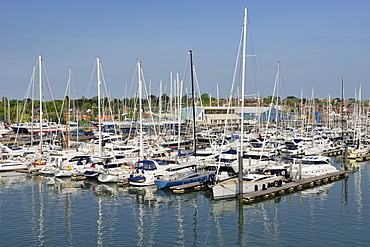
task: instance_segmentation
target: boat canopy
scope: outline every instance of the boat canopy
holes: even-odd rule
[[[181,153],[181,151],[182,150],[178,149],[178,155],[179,157],[183,157],[188,155],[189,156],[194,155],[195,152],[193,151],[186,153]]]
[[[122,164],[118,163],[109,163],[102,166],[106,169],[113,168],[118,168],[122,166]]]
[[[156,163],[155,165],[154,161],[150,160],[141,160],[143,161],[139,161],[135,163],[135,169],[152,170],[156,170],[157,168]]]
[[[317,156],[308,156],[303,158],[302,159],[302,164],[315,165],[326,164],[330,164],[330,163],[327,157]]]

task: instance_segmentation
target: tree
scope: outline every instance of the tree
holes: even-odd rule
[[[300,102],[300,99],[297,98],[293,96],[288,96],[286,99],[286,104],[290,106],[294,106],[296,103]]]
[[[205,106],[209,106],[210,104],[210,99],[208,94],[207,93],[203,93],[201,96],[201,101],[204,107]]]

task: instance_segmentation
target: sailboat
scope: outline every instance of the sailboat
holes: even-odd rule
[[[266,189],[276,183],[281,183],[282,176],[271,175],[265,174],[243,174],[243,158],[244,128],[244,106],[245,84],[246,51],[246,40],[247,26],[248,8],[244,7],[244,17],[242,35],[243,46],[242,51],[242,76],[241,80],[242,86],[242,114],[241,135],[239,148],[238,163],[238,168],[239,176],[230,178],[217,183],[212,187],[212,191],[214,199],[237,197],[239,195],[250,192]]]
[[[170,187],[174,186],[183,185],[194,183],[197,185],[201,185],[211,181],[215,175],[215,170],[197,171],[194,169],[190,170],[187,168],[196,166],[196,162],[189,162],[182,165],[185,169],[177,170],[181,170],[172,174],[168,174],[167,176],[162,176],[158,179],[154,181],[156,186],[161,189]],[[193,75],[193,69],[192,52],[190,49],[189,53],[190,57],[191,73],[191,77],[193,96],[192,95],[193,101],[193,131],[194,151],[191,153],[197,158],[196,140],[195,129],[195,123],[196,125],[195,118],[194,86]],[[178,149],[178,154],[181,155],[180,149]]]
[[[129,184],[133,186],[147,186],[154,185],[156,180],[161,177],[168,175],[175,172],[173,168],[180,166],[177,164],[170,163],[166,161],[157,159],[144,159],[143,135],[142,126],[142,88],[143,84],[141,63],[139,60],[137,63],[139,91],[139,110],[140,142],[140,160],[134,164],[134,168],[132,173],[128,179]]]

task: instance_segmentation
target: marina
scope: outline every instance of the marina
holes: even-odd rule
[[[132,82],[126,82],[125,95],[116,98],[105,80],[117,65],[108,60],[107,77],[103,71],[102,58],[98,56],[91,62],[93,66],[86,95],[77,96],[72,67],[68,68],[68,76],[63,96],[54,97],[46,70],[44,56],[39,53],[33,66],[30,80],[22,100],[3,97],[0,102],[0,246],[356,246],[367,246],[370,241],[369,228],[370,214],[366,207],[370,204],[370,126],[369,122],[370,100],[362,100],[362,85],[354,90],[355,97],[346,99],[344,75],[337,80],[341,96],[333,99],[331,95],[318,99],[313,84],[310,97],[304,96],[302,90],[299,97],[284,95],[281,64],[278,60],[275,81],[261,80],[262,86],[272,88],[272,95],[261,92],[258,74],[271,75],[270,71],[258,72],[254,45],[252,41],[249,8],[244,6],[239,41],[235,38],[236,57],[233,70],[224,65],[221,70],[229,70],[232,80],[228,82],[220,77],[211,83],[216,83],[216,95],[201,90],[206,78],[218,74],[221,69],[204,70],[204,54],[197,49],[188,49],[182,75],[171,70],[167,75],[168,81],[152,81],[152,77],[144,74],[147,68],[145,53],[150,50],[158,52],[158,66],[161,56],[176,62],[171,42],[163,50],[148,46],[133,64]],[[222,47],[211,60],[221,63],[229,57]],[[134,46],[128,35],[132,28],[122,27],[127,43],[121,43],[122,49]],[[52,34],[68,43],[79,35]],[[146,36],[151,37],[155,28],[146,25],[137,35],[143,30]],[[331,79],[322,75],[324,81],[318,90],[320,95]],[[220,15],[212,21],[224,19],[223,25],[211,25],[227,30],[226,19]],[[121,84],[123,78],[113,77],[114,88]],[[304,55],[296,52],[301,61],[317,54]],[[86,56],[71,61],[81,65]],[[160,31],[162,24],[155,27],[164,35],[176,32]],[[157,73],[162,70],[155,66],[148,70]],[[141,18],[135,18],[139,22],[147,18],[144,10]],[[224,41],[230,37],[217,30]],[[329,50],[335,47],[334,43],[330,49],[318,46],[316,50]],[[86,42],[86,52],[90,43],[98,43],[92,39]],[[107,19],[101,19],[103,27],[108,27]],[[117,40],[102,35],[100,40]],[[62,94],[61,83],[54,83]],[[307,76],[300,71],[302,79],[301,84]],[[265,30],[257,25],[259,34]],[[17,37],[37,37],[28,34]],[[325,66],[326,73],[330,72],[330,66]],[[299,63],[290,61],[289,66]],[[88,96],[91,88],[93,97]],[[213,46],[213,41],[205,46]]]
[[[354,244],[365,247],[368,241],[367,226],[370,216],[366,210],[370,197],[367,185],[370,178],[370,162],[360,162],[350,167],[347,178],[325,182],[281,195],[267,198],[257,202],[239,204],[239,199],[213,200],[210,191],[206,189],[196,190],[178,194],[168,190],[159,190],[155,187],[121,187],[114,184],[101,184],[88,180],[76,181],[66,178],[60,179],[17,172],[1,173],[0,193],[1,199],[0,208],[2,212],[0,229],[3,234],[0,240],[0,246],[12,241],[15,246],[26,245],[52,245],[56,246],[77,245],[91,245],[104,246],[111,245],[140,246],[177,245],[186,246],[223,245],[242,246],[251,245],[296,246],[329,245],[334,243],[338,246],[346,246]],[[332,163],[340,169],[341,157],[331,157]]]

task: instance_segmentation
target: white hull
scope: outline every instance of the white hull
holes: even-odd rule
[[[0,164],[0,172],[14,171],[17,170],[27,170],[27,166],[24,162],[8,161],[1,161]]]
[[[58,170],[54,171],[54,176],[57,177],[71,177],[72,175],[72,171],[71,169],[67,170],[63,169],[64,170]]]
[[[128,173],[118,172],[120,173],[100,173],[98,177],[98,181],[102,183],[116,183],[127,179],[128,178],[130,173],[126,172]]]
[[[311,166],[313,165],[310,165],[306,166],[302,166],[302,170],[301,175],[303,180],[304,179],[330,173],[337,171],[337,170],[334,166],[330,165],[319,165]],[[293,170],[293,175],[294,177],[294,174],[297,179],[299,176],[298,168],[297,170],[296,168],[294,172]]]
[[[225,180],[213,186],[212,189],[214,199],[232,198],[237,196],[239,193],[239,178],[233,178],[231,179]],[[243,179],[243,194],[257,191],[264,190],[273,185],[275,181],[281,180],[282,177],[272,176],[266,176],[259,174],[249,174],[243,178],[256,176],[256,180],[259,176],[262,180],[252,181],[246,181]]]
[[[106,183],[113,183],[118,182],[119,178],[118,180],[118,174],[99,174],[98,179],[99,182]]]

